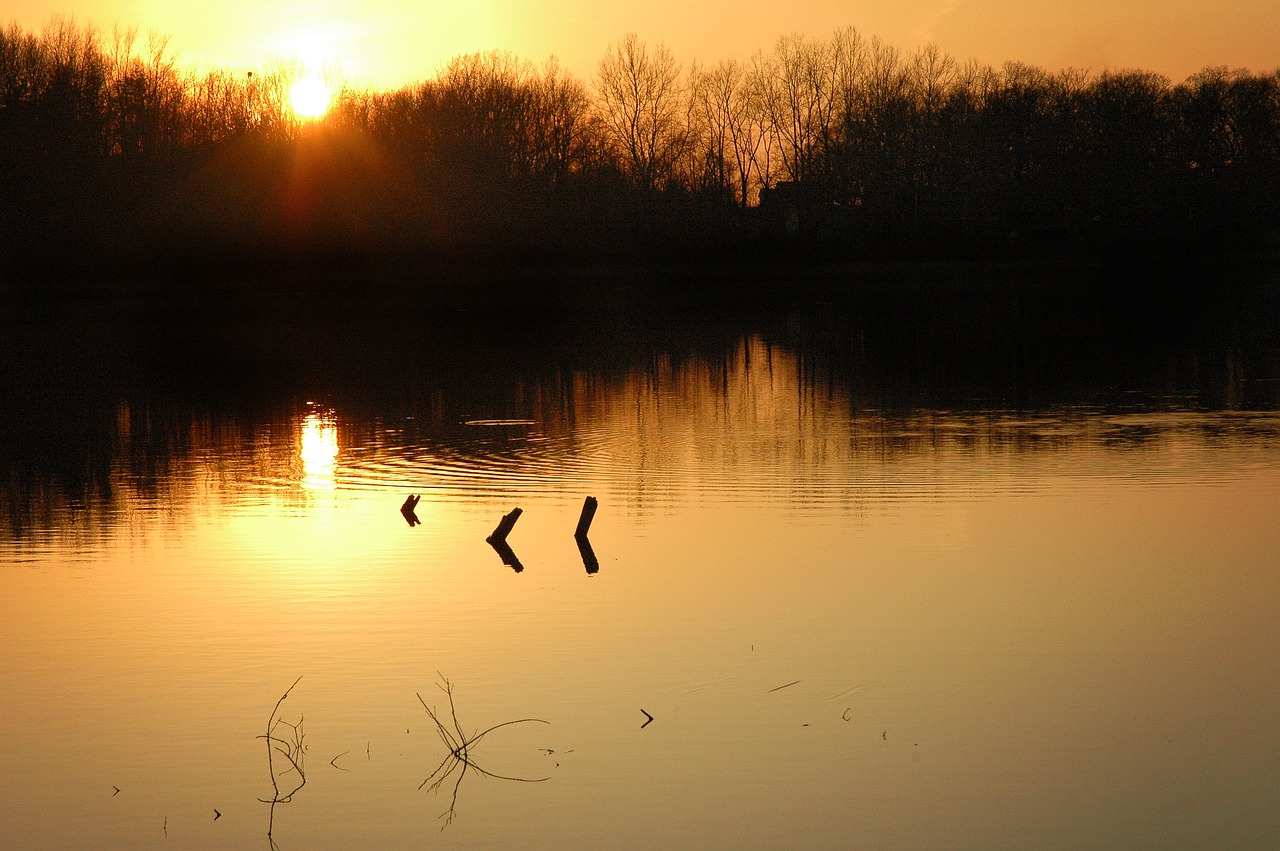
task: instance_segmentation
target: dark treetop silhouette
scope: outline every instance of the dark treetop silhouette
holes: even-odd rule
[[[539,67],[503,52],[458,56],[432,79],[393,91],[342,91],[322,122],[302,123],[287,107],[288,70],[254,74],[184,71],[162,38],[139,47],[128,33],[109,44],[96,30],[57,20],[38,34],[13,25],[0,30],[0,273],[14,280],[80,276],[215,276],[247,270],[369,268],[371,263],[409,268],[447,261],[816,257],[911,257],[1142,244],[1255,245],[1275,239],[1280,197],[1280,75],[1208,68],[1178,85],[1147,71],[1051,72],[1010,61],[1000,68],[959,63],[931,45],[908,55],[850,28],[823,39],[788,35],[751,61],[684,67],[665,49],[628,35],[607,48],[595,80],[580,82],[552,61]]]

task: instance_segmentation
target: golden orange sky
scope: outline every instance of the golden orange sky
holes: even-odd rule
[[[199,67],[260,67],[276,57],[337,65],[348,79],[385,89],[432,76],[452,55],[499,48],[539,63],[554,54],[576,75],[589,81],[606,47],[631,30],[649,43],[664,42],[681,62],[713,63],[724,58],[748,59],[757,49],[769,50],[779,36],[794,32],[823,37],[848,25],[907,51],[931,41],[959,60],[973,59],[995,65],[1014,58],[1050,69],[1072,66],[1093,70],[1139,68],[1160,72],[1178,82],[1206,65],[1240,66],[1258,72],[1280,69],[1280,11],[1275,0],[845,0],[794,0],[790,3],[719,0],[622,0],[608,3],[579,0],[366,0],[362,2],[233,0],[196,4],[149,0],[9,0],[4,14],[25,28],[38,31],[52,15],[72,16],[80,24],[93,23],[109,34],[114,23],[167,34],[181,61]]]

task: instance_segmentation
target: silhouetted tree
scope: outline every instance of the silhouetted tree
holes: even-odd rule
[[[1280,74],[1207,68],[1178,85],[1147,71],[1049,71],[1022,63],[960,65],[932,44],[905,56],[881,40],[845,28],[824,39],[789,35],[747,61],[691,66],[688,76],[665,46],[648,47],[632,33],[607,49],[591,90],[552,59],[540,68],[503,51],[457,56],[432,78],[391,91],[342,89],[326,119],[305,123],[290,110],[287,94],[301,67],[282,61],[264,69],[194,73],[181,68],[165,37],[115,29],[110,38],[62,18],[36,32],[0,26],[0,274],[14,276],[109,261],[168,264],[172,258],[264,258],[488,256],[488,245],[531,251],[614,251],[633,257],[656,245],[715,246],[740,245],[803,214],[799,245],[855,253],[1004,250],[1025,234],[1058,234],[1083,245],[1127,245],[1145,241],[1259,244],[1280,235]],[[781,182],[784,216],[747,210]]]
[[[596,83],[599,106],[607,140],[628,176],[643,190],[659,189],[671,175],[675,164],[684,151],[688,139],[679,65],[665,46],[659,45],[651,52],[632,32],[615,46],[611,46],[600,63]]]
[[[588,168],[599,159],[600,147],[598,122],[591,110],[591,98],[585,86],[562,69],[553,57],[545,64],[541,76],[532,82],[532,96],[529,102],[529,116],[527,125],[531,169],[555,186],[563,186],[573,176]]]
[[[842,70],[830,43],[795,35],[779,38],[769,63],[760,78],[762,103],[768,115],[773,144],[778,152],[786,179],[797,182],[814,179],[819,169],[819,159],[832,135],[839,94],[836,82]]]
[[[733,60],[725,60],[710,70],[695,69],[691,81],[697,141],[700,148],[700,157],[706,164],[710,184],[716,189],[732,191],[740,207],[746,208],[758,191],[762,175],[759,156],[766,140],[767,120],[748,68]]]

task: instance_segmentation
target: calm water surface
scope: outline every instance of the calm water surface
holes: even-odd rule
[[[11,848],[823,847],[876,848],[1274,847],[1280,840],[1280,427],[1273,372],[1198,349],[1156,353],[1157,371],[1084,385],[1025,405],[1026,385],[886,380],[848,338],[746,329],[678,352],[659,340],[624,359],[537,352],[537,368],[513,367],[512,349],[486,347],[399,373],[404,381],[353,383],[335,362],[242,403],[202,373],[202,394],[184,394],[157,377],[100,391],[18,392],[32,416],[9,415],[0,537],[0,746],[0,835]],[[496,728],[467,751],[472,765],[431,791],[432,772],[451,758],[422,702],[452,725],[442,679],[452,684],[457,736]],[[508,540],[518,571],[485,538],[513,507],[524,509]],[[262,739],[273,716],[307,782],[283,802],[301,779]],[[586,559],[572,535],[585,496],[599,499]],[[408,494],[420,494],[415,527],[398,510]]]

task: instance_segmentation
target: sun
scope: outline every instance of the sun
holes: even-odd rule
[[[290,89],[290,104],[293,111],[300,118],[314,120],[323,117],[330,107],[332,96],[329,88],[322,79],[316,76],[307,75],[295,80]]]

